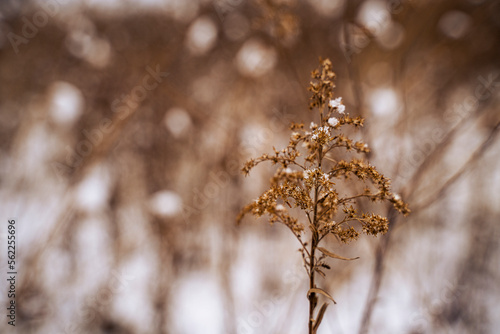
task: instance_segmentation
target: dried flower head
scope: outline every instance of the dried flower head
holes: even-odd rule
[[[292,133],[287,147],[279,151],[275,149],[274,154],[266,154],[246,162],[243,172],[247,175],[251,169],[261,162],[268,161],[279,166],[271,181],[271,187],[257,199],[245,207],[237,218],[239,222],[247,212],[257,216],[268,215],[271,223],[280,222],[290,229],[300,243],[305,267],[311,281],[309,294],[310,306],[310,334],[319,325],[318,320],[314,321],[313,314],[318,293],[331,298],[326,291],[317,288],[314,282],[315,272],[324,275],[325,266],[324,257],[347,259],[332,253],[318,245],[324,238],[330,235],[345,243],[358,239],[360,233],[376,236],[387,232],[389,227],[388,219],[373,213],[358,212],[354,206],[357,200],[364,198],[374,202],[388,201],[392,203],[395,209],[404,215],[408,215],[410,211],[399,195],[390,192],[390,180],[377,171],[375,167],[361,159],[342,160],[336,161],[334,153],[338,150],[353,151],[360,154],[370,152],[368,145],[361,141],[354,141],[340,131],[347,126],[356,128],[363,126],[364,119],[360,117],[352,117],[346,112],[341,97],[334,98],[335,77],[330,60],[321,60],[319,68],[313,71],[309,89],[312,93],[309,108],[318,111],[318,119],[310,124],[310,131],[305,131],[303,123],[294,123],[291,127]],[[352,179],[364,184],[364,191],[358,194],[343,194],[335,185],[335,179]],[[298,208],[303,212],[302,221],[292,216],[287,208]],[[306,226],[309,231],[309,241],[304,241]],[[299,151],[302,146],[306,152]]]

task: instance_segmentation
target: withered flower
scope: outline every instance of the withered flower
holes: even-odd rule
[[[264,154],[257,158],[247,161],[242,170],[247,175],[253,167],[266,160],[278,166],[269,189],[253,202],[243,208],[238,217],[238,223],[246,213],[250,213],[258,217],[268,214],[270,223],[282,223],[290,229],[300,243],[305,268],[310,280],[310,287],[308,292],[309,304],[309,334],[315,333],[326,309],[326,303],[322,306],[315,320],[314,311],[317,304],[317,294],[322,294],[333,301],[332,297],[325,291],[317,287],[315,281],[315,272],[324,277],[323,270],[330,268],[323,260],[328,257],[345,260],[353,260],[335,254],[320,246],[320,242],[326,237],[330,235],[345,243],[358,239],[361,232],[373,236],[386,233],[389,228],[389,222],[387,218],[374,213],[358,213],[354,206],[357,200],[364,198],[374,202],[389,201],[396,210],[406,216],[410,211],[399,195],[391,193],[389,179],[377,171],[375,167],[361,159],[335,160],[335,150],[354,151],[361,154],[370,152],[368,145],[361,141],[354,141],[340,131],[346,126],[359,127],[363,126],[364,119],[360,117],[350,117],[340,97],[334,98],[335,76],[330,59],[320,60],[320,67],[313,71],[309,89],[312,93],[309,106],[310,110],[318,110],[319,118],[310,124],[310,131],[306,131],[302,123],[291,124],[291,134],[288,146],[281,150],[275,150],[274,154]],[[340,179],[352,179],[352,182],[360,182],[365,185],[363,192],[354,195],[340,194],[335,182]],[[299,208],[303,213],[302,217],[293,217],[288,208]],[[300,151],[301,146],[305,149],[304,155]]]

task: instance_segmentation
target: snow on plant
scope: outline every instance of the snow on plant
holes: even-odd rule
[[[355,207],[357,199],[366,198],[374,202],[389,201],[401,213],[406,216],[411,212],[399,196],[390,192],[390,180],[377,171],[375,167],[361,159],[342,160],[336,161],[334,153],[338,150],[354,151],[361,154],[370,152],[368,147],[363,141],[354,141],[339,131],[345,126],[362,127],[364,119],[360,117],[351,117],[346,113],[341,97],[334,98],[335,78],[330,59],[320,60],[320,67],[313,71],[309,89],[312,93],[309,109],[319,111],[319,124],[311,122],[309,131],[305,131],[303,123],[292,123],[291,128],[292,132],[288,146],[281,150],[274,149],[274,154],[266,154],[246,162],[242,170],[247,175],[254,166],[267,160],[279,167],[270,182],[270,188],[254,201],[243,208],[238,217],[238,223],[248,212],[258,217],[268,215],[270,223],[281,223],[288,227],[300,243],[304,265],[310,281],[307,295],[309,302],[309,317],[308,324],[309,334],[316,333],[329,303],[324,302],[315,316],[319,293],[336,303],[328,292],[318,287],[316,283],[316,274],[326,278],[325,271],[331,268],[325,261],[328,257],[343,260],[351,260],[356,259],[342,257],[319,245],[326,237],[332,236],[345,243],[358,239],[360,232],[375,236],[386,233],[389,227],[388,219],[375,213],[358,212]],[[364,190],[357,194],[343,194],[340,188],[336,188],[336,180],[348,179],[364,183]],[[287,208],[298,208],[302,217],[295,217]]]

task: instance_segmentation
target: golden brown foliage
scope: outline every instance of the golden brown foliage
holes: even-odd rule
[[[315,323],[313,315],[317,300],[315,292],[317,288],[314,282],[314,276],[316,272],[324,276],[323,270],[330,267],[323,261],[326,257],[343,258],[323,249],[318,257],[314,256],[320,242],[328,235],[332,235],[342,242],[347,243],[358,238],[361,232],[375,236],[386,233],[389,227],[388,219],[374,213],[360,213],[353,207],[358,199],[365,198],[375,202],[390,201],[394,208],[405,216],[410,213],[407,204],[401,200],[400,196],[390,191],[390,180],[377,171],[375,167],[360,159],[353,159],[349,161],[335,160],[335,148],[362,154],[370,152],[367,144],[361,141],[354,141],[344,134],[340,132],[344,126],[362,127],[364,119],[360,117],[350,117],[346,112],[341,98],[334,99],[335,77],[330,59],[320,60],[320,67],[311,73],[312,80],[309,89],[312,93],[309,109],[319,111],[319,124],[312,122],[308,131],[302,123],[291,124],[291,134],[288,146],[281,150],[274,149],[274,154],[264,154],[257,158],[248,160],[242,170],[246,176],[254,166],[267,160],[278,167],[270,183],[270,188],[257,199],[243,208],[238,217],[238,223],[248,212],[258,217],[268,215],[271,223],[280,222],[287,226],[293,233],[301,244],[301,250],[305,267],[310,279],[310,317],[309,330],[311,334],[318,327],[322,314],[318,318]],[[363,192],[354,195],[340,194],[335,181],[353,177],[365,185]],[[291,215],[287,207],[300,209],[304,214],[304,220],[310,232],[310,240],[306,242],[303,238],[306,228],[303,222]]]

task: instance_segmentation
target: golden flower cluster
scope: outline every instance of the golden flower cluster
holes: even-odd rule
[[[319,124],[312,122],[307,131],[303,123],[295,123],[291,125],[291,134],[288,146],[281,150],[274,150],[274,154],[264,154],[257,158],[248,160],[242,170],[247,175],[253,167],[262,162],[268,161],[279,166],[271,181],[271,188],[263,194],[255,201],[244,208],[238,218],[239,222],[247,212],[259,216],[268,214],[272,222],[281,222],[288,226],[296,235],[304,230],[304,226],[295,219],[291,219],[286,208],[297,207],[304,211],[310,227],[320,233],[318,237],[320,240],[328,234],[334,234],[344,243],[357,238],[360,234],[352,223],[359,222],[362,232],[375,236],[388,231],[388,220],[378,215],[362,213],[358,215],[351,205],[358,199],[363,197],[373,201],[389,200],[398,211],[406,215],[410,212],[406,203],[390,192],[390,180],[378,172],[376,168],[360,159],[334,161],[332,157],[333,149],[342,149],[359,153],[369,153],[368,145],[361,141],[354,141],[339,131],[345,126],[362,127],[364,119],[357,117],[351,117],[346,112],[340,98],[334,99],[333,92],[335,75],[330,61],[326,59],[321,62],[320,68],[312,72],[312,81],[309,89],[312,93],[310,109],[318,108],[320,112]],[[335,188],[334,179],[348,179],[352,177],[368,184],[364,192],[353,196],[340,197]],[[339,206],[346,215],[338,218]],[[305,147],[305,152],[300,151]],[[300,159],[303,153],[305,157]]]

